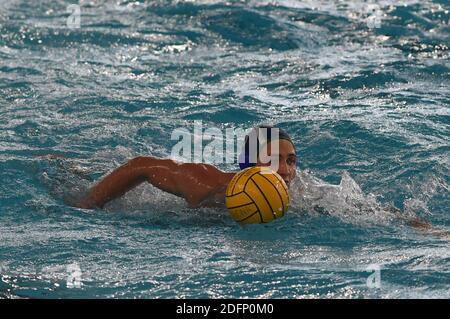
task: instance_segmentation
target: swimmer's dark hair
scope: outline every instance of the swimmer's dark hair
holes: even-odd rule
[[[256,163],[250,162],[250,145],[249,140],[251,135],[256,135],[257,142],[256,145],[256,149],[257,155],[259,155],[260,150],[263,145],[258,138],[258,133],[259,129],[266,129],[267,133],[267,144],[273,141],[272,133],[272,129],[278,129],[278,140],[287,140],[293,145],[295,150],[295,146],[289,135],[285,130],[269,125],[259,125],[252,129],[245,137],[245,141],[243,149],[239,157],[239,165],[242,170],[246,168],[251,167],[256,165]],[[253,158],[257,158],[258,156],[256,156]]]

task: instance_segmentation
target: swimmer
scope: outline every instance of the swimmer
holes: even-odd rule
[[[147,182],[164,191],[185,199],[189,208],[210,207],[225,207],[225,192],[229,183],[236,173],[222,171],[212,165],[200,163],[182,163],[169,159],[162,159],[150,156],[139,156],[116,169],[93,186],[82,200],[77,202],[74,206],[85,209],[101,208],[110,201],[123,195],[130,190],[142,183]],[[295,146],[289,135],[283,130],[278,128],[278,139],[273,139],[269,126],[262,125],[255,128],[246,136],[243,152],[239,155],[239,165],[241,169],[253,166],[269,166],[270,163],[262,164],[259,156],[264,149],[268,156],[278,156],[279,163],[277,172],[283,179],[289,188],[296,175],[297,157]],[[392,207],[388,210],[407,225],[425,233],[446,237],[450,236],[450,232],[437,229],[422,219],[415,217],[405,217],[398,208]],[[251,163],[249,142],[250,138],[256,138],[256,151],[258,155],[256,163]],[[256,136],[261,128],[267,128],[267,140],[265,144],[261,144]],[[273,142],[278,142],[279,154],[271,154],[271,146]]]
[[[168,159],[161,159],[149,156],[134,158],[105,177],[88,191],[87,196],[75,206],[86,209],[95,208],[101,208],[108,202],[123,195],[130,190],[144,182],[148,182],[157,188],[185,199],[190,208],[207,207],[225,207],[225,192],[228,184],[236,173],[222,171],[212,165],[200,163],[181,163]],[[277,156],[279,160],[277,173],[282,177],[288,187],[296,175],[297,158],[294,143],[284,130],[278,128],[278,138],[272,136],[270,126],[259,126],[251,131],[246,137],[244,149],[240,156],[239,163],[241,169],[253,166],[269,166],[270,163],[262,164],[259,156],[264,148],[268,156]],[[255,163],[250,162],[250,140],[253,136],[257,139],[256,146],[257,158]],[[267,142],[260,145],[257,135],[257,129],[266,129],[267,135]],[[271,144],[278,142],[278,154],[271,154]]]

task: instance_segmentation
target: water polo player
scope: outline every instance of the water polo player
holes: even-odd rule
[[[87,194],[76,206],[83,208],[101,208],[108,202],[123,195],[128,191],[146,181],[162,190],[185,199],[190,208],[202,207],[225,206],[225,190],[236,173],[222,171],[212,165],[201,163],[182,163],[169,159],[162,159],[149,156],[142,156],[133,159],[116,169],[101,180],[89,190]],[[260,154],[265,154],[273,159],[277,159],[277,172],[283,179],[288,187],[296,175],[296,152],[294,144],[290,137],[284,130],[268,126],[257,126],[246,136],[243,150],[239,157],[239,164],[241,169],[253,166],[267,166],[273,164],[267,161],[261,161]],[[260,140],[260,136],[264,136],[264,141]]]

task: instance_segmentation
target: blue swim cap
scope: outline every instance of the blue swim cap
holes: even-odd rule
[[[280,140],[284,139],[289,141],[293,145],[295,150],[295,146],[287,132],[282,129],[267,125],[261,125],[254,128],[246,135],[243,149],[240,154],[238,160],[239,166],[241,170],[245,169],[249,167],[252,167],[256,165],[256,163],[250,161],[250,138],[255,138],[257,142],[256,143],[256,156],[252,157],[256,159],[258,157],[260,149],[263,146],[258,138],[259,129],[266,129],[267,133],[267,138],[266,143],[272,142],[272,129],[278,129],[278,139]]]

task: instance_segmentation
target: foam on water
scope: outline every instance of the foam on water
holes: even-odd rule
[[[347,172],[343,173],[340,183],[336,186],[325,182],[316,177],[311,173],[306,171],[298,172],[298,178],[294,180],[291,191],[292,205],[294,209],[303,210],[309,213],[329,214],[338,217],[344,222],[360,224],[375,223],[386,224],[393,220],[396,216],[386,206],[379,203],[374,195],[368,194],[364,194],[360,187],[351,177]]]

